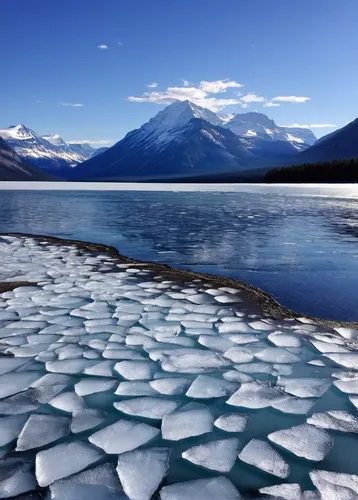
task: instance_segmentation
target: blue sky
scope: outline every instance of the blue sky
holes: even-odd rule
[[[296,2],[285,0],[180,0],[63,0],[56,2],[45,0],[18,0],[1,5],[2,26],[0,32],[2,77],[0,81],[1,128],[14,124],[23,123],[41,134],[59,133],[66,141],[92,141],[98,145],[117,142],[130,130],[138,127],[163,108],[163,104],[185,96],[197,103],[226,114],[256,110],[266,113],[280,125],[334,125],[334,127],[314,127],[316,135],[321,136],[345,124],[358,116],[358,70],[357,59],[358,31],[358,0],[303,0]]]

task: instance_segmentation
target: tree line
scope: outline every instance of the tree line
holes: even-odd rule
[[[351,159],[345,159],[328,162],[321,162],[288,167],[275,168],[268,171],[265,176],[264,182],[271,183],[354,183],[358,182],[358,157]]]

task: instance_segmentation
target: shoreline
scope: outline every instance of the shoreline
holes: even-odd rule
[[[134,259],[130,257],[122,255],[115,247],[109,245],[69,239],[64,239],[57,237],[26,233],[18,233],[0,233],[0,236],[27,237],[36,239],[59,245],[71,245],[83,250],[98,253],[107,253],[113,258],[117,259],[122,263],[126,263],[140,265],[153,272],[158,273],[167,279],[180,280],[188,280],[193,281],[197,279],[204,279],[216,286],[225,287],[234,287],[246,293],[248,300],[257,311],[267,317],[277,320],[283,320],[304,318],[315,323],[318,326],[330,328],[343,327],[358,328],[358,322],[341,321],[331,320],[309,316],[299,312],[294,311],[282,305],[269,294],[263,290],[240,280],[226,277],[218,275],[187,270],[177,269],[166,264],[156,263]],[[35,284],[28,282],[0,282],[0,293],[20,286]]]

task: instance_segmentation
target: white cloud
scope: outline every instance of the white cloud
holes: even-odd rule
[[[323,123],[319,124],[301,124],[293,123],[295,124],[285,125],[284,126],[284,127],[289,128],[333,128],[337,126],[338,125],[333,124],[329,124]]]
[[[279,107],[280,105],[279,103],[275,103],[271,101],[269,101],[265,103],[264,106],[265,107]]]
[[[41,100],[38,100],[34,101],[38,104],[41,104],[45,102],[46,101]]]
[[[264,97],[258,96],[257,95],[253,93],[250,93],[240,98],[241,101],[247,104],[250,103],[256,103],[265,102],[266,100]]]
[[[117,45],[122,46],[124,45],[123,42],[119,41],[118,40]]]
[[[108,45],[102,44],[100,45],[98,45],[97,48],[104,50],[109,48]]]
[[[188,100],[198,105],[209,109],[215,112],[217,112],[227,106],[239,104],[239,100],[235,98],[219,98],[213,97],[209,94],[215,94],[226,91],[227,88],[236,88],[242,85],[236,82],[224,80],[220,80],[211,82],[201,81],[198,87],[192,86],[191,87],[188,81],[184,81],[184,86],[180,87],[168,87],[165,91],[161,92],[156,91],[150,92],[146,92],[141,96],[129,96],[128,100],[132,102],[137,102],[141,103],[146,102],[167,105],[177,101],[183,101]]]
[[[111,144],[112,141],[110,140],[104,139],[102,140],[75,140],[67,141],[68,144],[94,144],[106,146],[105,145]]]
[[[76,103],[62,102],[57,103],[62,106],[71,107],[84,107],[84,105],[80,103]]]
[[[277,96],[272,99],[272,101],[285,102],[298,103],[302,103],[306,102],[311,99],[310,97],[292,96]]]
[[[207,93],[212,93],[216,94],[217,93],[226,92],[227,89],[234,88],[239,88],[243,87],[243,85],[237,82],[226,79],[227,80],[207,81],[201,81],[199,87],[201,90]]]
[[[311,97],[293,96],[279,96],[269,99],[251,92],[243,96],[241,92],[233,91],[244,86],[240,83],[229,79],[210,81],[203,80],[197,85],[191,84],[188,80],[182,79],[182,86],[174,87],[168,87],[164,92],[153,91],[149,92],[145,92],[140,96],[129,96],[128,101],[142,103],[144,102],[168,105],[176,101],[183,101],[188,100],[198,105],[209,109],[214,112],[220,111],[227,106],[235,105],[239,105],[243,108],[247,108],[250,104],[259,103],[264,107],[278,107],[283,103],[303,103],[309,101]],[[154,82],[146,87],[153,89],[158,85]],[[215,97],[221,93],[230,94],[226,97]]]

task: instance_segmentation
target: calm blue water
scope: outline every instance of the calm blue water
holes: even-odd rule
[[[358,189],[354,186],[324,187],[239,186],[229,189],[219,187],[222,191],[195,191],[194,188],[187,192],[157,191],[80,191],[0,190],[0,232],[26,232],[87,240],[114,245],[121,253],[135,258],[167,263],[176,267],[189,268],[242,279],[269,292],[284,305],[306,314],[334,319],[358,320]]]

